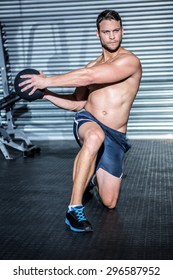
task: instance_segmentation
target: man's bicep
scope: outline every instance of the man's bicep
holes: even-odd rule
[[[91,69],[93,70],[94,82],[95,83],[99,84],[100,83],[115,83],[126,79],[134,74],[137,70],[138,66],[137,67],[138,62],[136,60],[129,58],[120,58],[122,59],[117,59],[117,60],[113,62],[109,62],[101,65],[95,66]]]

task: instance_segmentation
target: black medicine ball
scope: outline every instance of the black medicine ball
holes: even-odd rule
[[[33,101],[37,99],[42,99],[42,98],[44,95],[44,90],[40,89],[38,89],[31,95],[28,94],[31,92],[32,88],[25,90],[27,91],[21,92],[21,89],[25,87],[26,85],[19,87],[19,84],[24,81],[28,79],[29,78],[23,78],[19,77],[22,75],[31,74],[40,74],[39,71],[38,71],[34,69],[25,69],[21,71],[16,75],[14,82],[14,87],[17,94],[23,99],[29,101]]]

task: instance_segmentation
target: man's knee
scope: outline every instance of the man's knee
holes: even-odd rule
[[[115,189],[114,187],[111,191],[111,187],[109,188],[101,187],[103,188],[98,187],[99,194],[103,204],[104,204],[104,206],[110,209],[112,209],[116,207],[118,200],[119,196],[119,192],[120,188],[119,186]]]
[[[102,144],[104,140],[105,135],[99,131],[96,131],[93,130],[89,131],[86,138],[84,142],[84,146],[88,148],[90,152],[97,152],[100,147]]]
[[[102,198],[102,201],[105,207],[107,207],[109,209],[114,209],[116,207],[118,199],[118,197],[114,198],[116,197],[112,198]]]
[[[87,140],[91,142],[92,143],[96,144],[101,143],[104,141],[105,136],[104,132],[99,129],[100,130],[96,129],[96,130],[93,129],[89,131],[87,136]]]

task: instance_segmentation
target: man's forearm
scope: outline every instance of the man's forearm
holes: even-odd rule
[[[77,87],[86,86],[92,84],[92,79],[91,70],[88,68],[84,68],[76,70],[67,73],[65,74],[52,76],[48,77],[47,75],[45,82],[45,87]]]
[[[64,95],[60,94],[57,94],[50,91],[46,89],[45,92],[43,99],[47,100],[54,104],[56,106],[61,108],[65,110],[76,111],[80,109],[79,106],[79,105],[75,98],[73,94]]]

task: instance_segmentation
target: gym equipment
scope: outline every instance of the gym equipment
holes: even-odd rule
[[[14,82],[14,87],[16,92],[20,97],[21,98],[28,101],[33,101],[37,99],[42,99],[44,95],[44,90],[37,89],[32,95],[29,95],[29,92],[31,92],[32,88],[29,89],[23,92],[22,93],[21,89],[26,86],[21,87],[18,85],[22,82],[28,79],[29,78],[21,78],[21,75],[32,74],[40,74],[39,71],[38,71],[34,69],[25,69],[21,71],[16,75]]]
[[[14,126],[12,115],[8,113],[10,113],[10,111],[15,104],[16,102],[20,100],[20,96],[15,93],[12,93],[0,100],[0,110],[5,109],[7,114],[8,114],[8,120],[7,127],[4,127],[4,126],[0,124],[0,148],[3,154],[6,159],[14,159],[18,157],[13,155],[8,151],[7,146],[12,149],[15,150],[22,152],[24,157],[33,156],[37,153],[38,154],[40,153],[41,149],[37,146],[32,144],[31,142],[26,136],[24,132]]]
[[[11,76],[8,57],[8,52],[6,46],[5,48],[6,42],[5,33],[3,29],[4,26],[0,23],[0,70],[2,79],[3,93],[4,97],[0,101],[0,111],[4,109],[5,115],[5,122],[1,120],[1,113],[0,116],[0,149],[6,160],[18,158],[22,154],[24,157],[33,156],[40,153],[40,148],[32,143],[22,130],[16,128],[13,118],[13,107],[17,101],[21,99],[20,95],[12,91],[11,82],[9,79]],[[16,156],[15,151],[19,152]]]

